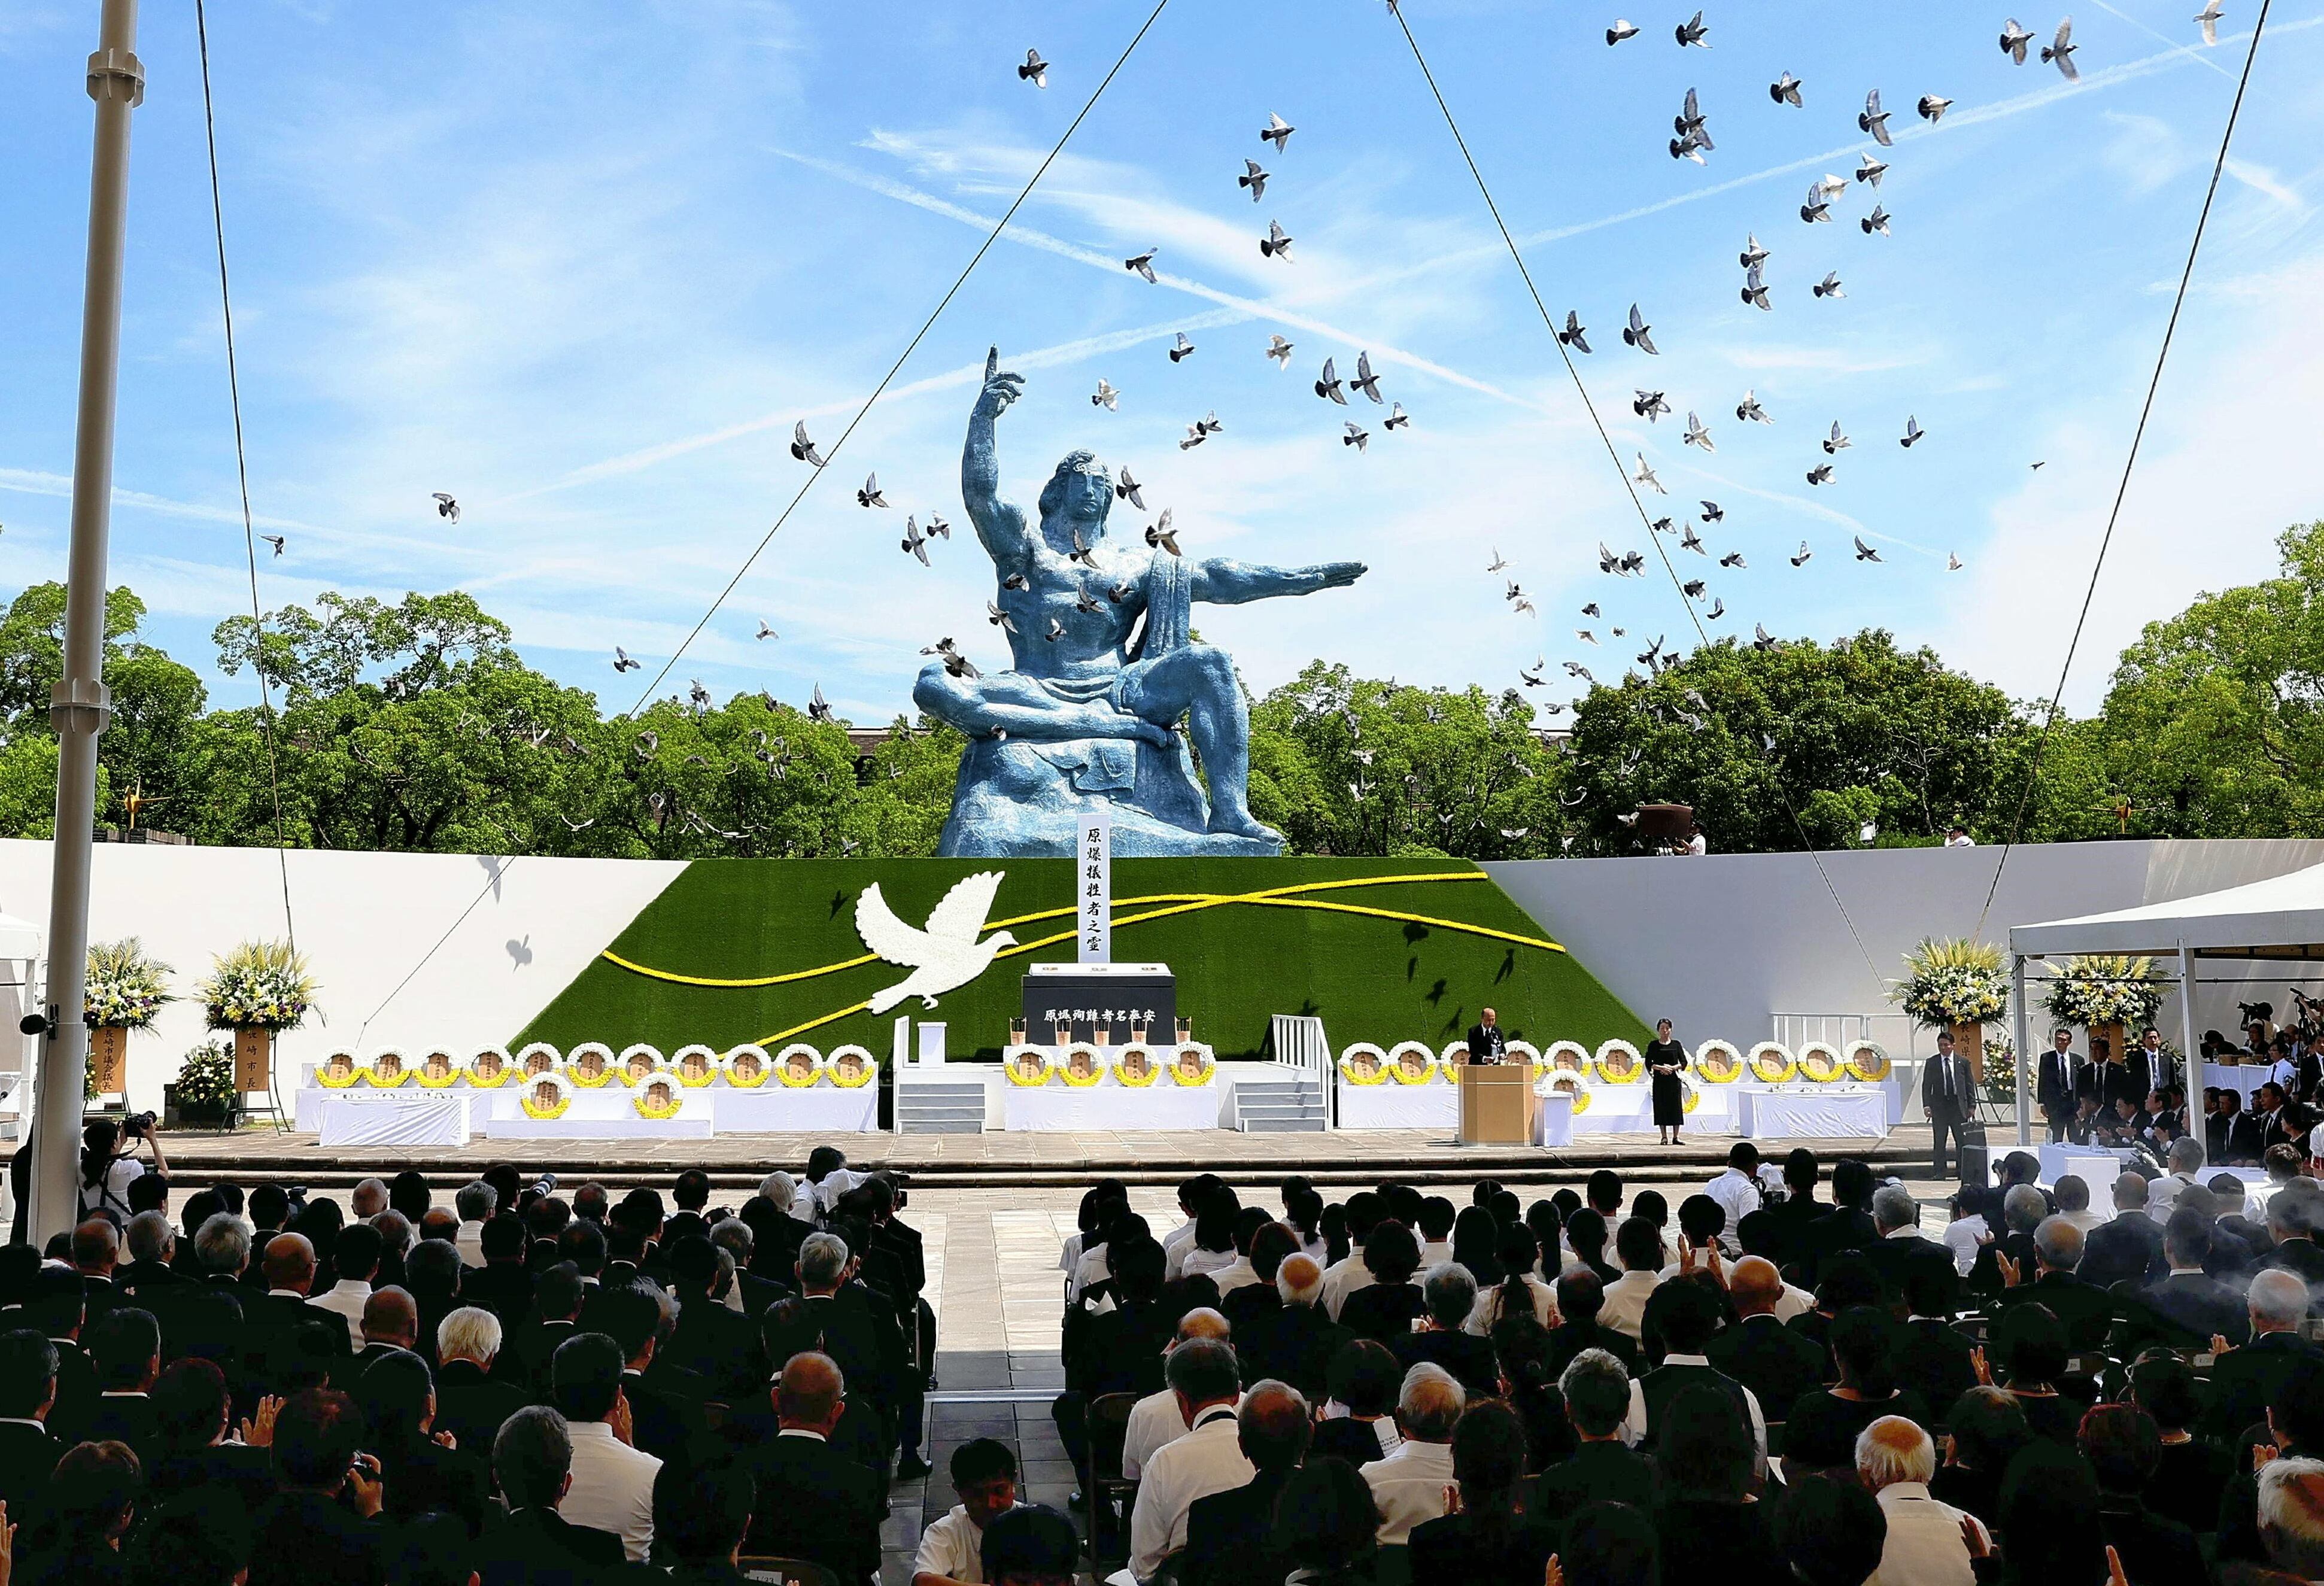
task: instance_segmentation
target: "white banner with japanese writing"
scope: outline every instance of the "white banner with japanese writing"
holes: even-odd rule
[[[1076,846],[1078,940],[1078,961],[1084,964],[1111,963],[1111,810],[1102,809],[1080,816]]]

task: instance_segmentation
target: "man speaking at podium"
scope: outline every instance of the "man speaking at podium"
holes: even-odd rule
[[[1473,1064],[1499,1064],[1504,1060],[1506,1045],[1504,1034],[1498,1025],[1496,1010],[1489,1007],[1480,1010],[1480,1023],[1471,1028],[1466,1041],[1469,1061]]]

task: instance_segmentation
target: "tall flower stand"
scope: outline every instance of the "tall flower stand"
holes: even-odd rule
[[[261,1028],[238,1028],[234,1030],[234,1050],[235,1104],[229,1111],[226,1128],[233,1129],[236,1112],[270,1114],[279,1134],[290,1131],[290,1122],[275,1083],[274,1059],[275,1031]],[[253,1094],[264,1094],[267,1102],[255,1107],[248,1104],[246,1098]]]

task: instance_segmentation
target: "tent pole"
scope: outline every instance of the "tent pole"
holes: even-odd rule
[[[2188,1092],[2190,1104],[2202,1070],[2199,1067],[2198,1043],[2193,1019],[2191,989],[2194,982],[2194,955],[2182,937],[2178,944],[2179,969],[2179,999],[2182,1032],[2182,1070],[2179,1080]]]
[[[2014,1030],[2016,1142],[2021,1148],[2031,1146],[2031,1101],[2027,1082],[2026,1056],[2028,1050],[2029,1029],[2025,1001],[2025,957],[2013,953],[2013,985],[2012,1002]]]

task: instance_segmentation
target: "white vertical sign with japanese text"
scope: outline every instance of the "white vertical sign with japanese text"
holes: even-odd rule
[[[1079,819],[1076,850],[1078,917],[1078,963],[1102,964],[1111,963],[1111,811],[1102,808]]]

